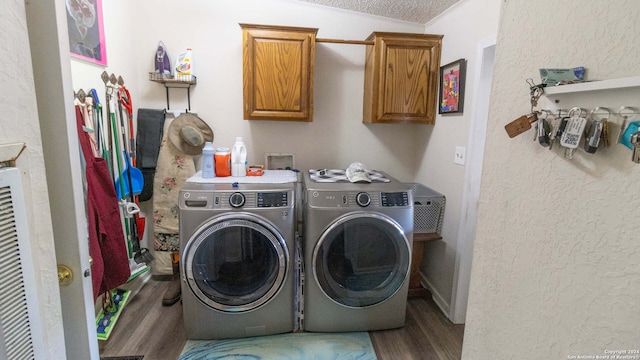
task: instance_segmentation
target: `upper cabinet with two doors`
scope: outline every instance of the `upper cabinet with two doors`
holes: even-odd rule
[[[250,120],[272,120],[313,121],[313,86],[315,42],[324,42],[362,44],[366,45],[363,123],[411,123],[434,124],[437,105],[437,92],[442,35],[432,35],[380,32],[374,32],[366,41],[315,39],[318,29],[294,27],[240,24],[243,34],[243,64],[244,118]]]

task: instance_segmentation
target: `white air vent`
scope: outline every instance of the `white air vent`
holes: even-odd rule
[[[0,333],[2,337],[0,344],[0,359],[17,360],[43,358],[42,340],[35,279],[26,217],[26,213],[21,183],[20,172],[17,168],[0,169],[0,288],[2,292],[0,299]]]

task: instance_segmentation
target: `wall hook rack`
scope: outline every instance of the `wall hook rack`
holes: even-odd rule
[[[186,89],[187,97],[187,102],[188,106],[187,111],[191,110],[190,101],[190,88],[197,84],[197,79],[195,75],[190,75],[178,77],[177,79],[172,78],[168,78],[163,74],[153,72],[149,72],[149,80],[154,82],[161,83],[165,88],[166,94],[167,108],[165,109],[170,109],[170,105],[169,88],[182,88]]]

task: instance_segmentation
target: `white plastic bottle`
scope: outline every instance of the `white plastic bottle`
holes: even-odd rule
[[[202,152],[202,178],[206,179],[215,177],[214,158],[215,150],[213,146],[212,142],[206,142]]]
[[[186,51],[179,53],[176,60],[175,65],[175,79],[178,80],[189,81],[193,80],[193,75],[195,75],[194,66],[193,56],[191,48],[187,48]]]
[[[232,176],[236,177],[246,176],[247,151],[246,147],[243,141],[242,137],[236,137],[236,140],[232,149],[231,157],[232,169]]]

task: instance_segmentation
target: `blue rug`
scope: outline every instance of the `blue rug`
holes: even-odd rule
[[[334,333],[304,333],[290,333],[277,335],[236,339],[214,340],[188,340],[178,360],[210,360],[214,359],[235,360],[300,360],[304,359],[325,360],[377,360],[368,332]]]

